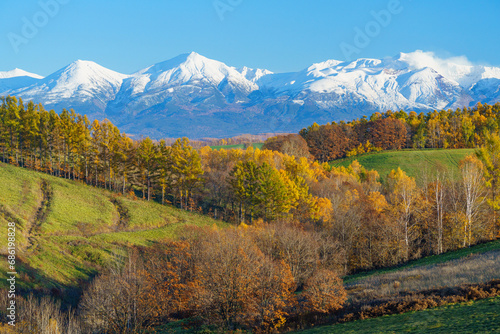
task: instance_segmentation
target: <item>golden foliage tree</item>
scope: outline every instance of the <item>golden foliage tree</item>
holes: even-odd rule
[[[309,278],[305,285],[304,291],[301,297],[304,299],[303,306],[307,311],[315,313],[329,313],[337,310],[341,308],[347,299],[347,294],[345,290],[341,279],[333,272],[329,270],[321,269],[316,272],[311,278]]]

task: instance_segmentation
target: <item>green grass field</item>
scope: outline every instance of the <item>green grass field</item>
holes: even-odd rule
[[[298,332],[296,333],[311,334],[336,333],[336,334],[359,333],[371,334],[382,333],[500,333],[500,297],[459,304],[454,304],[427,310],[385,316],[377,318],[362,320],[329,326],[323,326]]]
[[[407,173],[407,175],[417,178],[421,177],[423,172],[427,171],[431,172],[439,168],[451,171],[456,174],[458,173],[458,162],[467,155],[474,153],[475,149],[427,149],[425,150],[405,150],[397,151],[377,152],[331,161],[330,164],[337,167],[342,166],[346,167],[350,165],[352,161],[356,160],[367,169],[377,170],[383,180],[394,169],[399,167]]]
[[[0,163],[0,233],[0,240],[4,240],[0,245],[0,287],[6,286],[7,222],[15,220],[17,227],[16,236],[18,261],[16,268],[20,274],[19,287],[26,289],[78,286],[79,280],[87,280],[99,270],[125,255],[127,247],[135,245],[149,245],[156,241],[168,238],[175,238],[185,225],[208,226],[226,226],[226,224],[202,215],[142,200],[135,200],[107,191],[76,182]],[[42,181],[46,182],[51,190],[50,200],[43,210],[46,212],[41,222],[39,218],[39,209],[42,205],[44,194],[41,188]],[[120,225],[120,216],[113,199],[129,212],[126,225]]]
[[[246,145],[242,144],[236,144],[234,145],[222,145],[210,146],[211,148],[215,150],[224,149],[244,149]],[[252,147],[255,148],[261,149],[264,143],[251,143]]]

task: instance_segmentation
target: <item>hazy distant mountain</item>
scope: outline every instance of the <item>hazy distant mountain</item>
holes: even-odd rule
[[[245,133],[294,132],[315,122],[322,123],[340,120],[348,120],[375,112],[400,109],[422,111],[470,106],[479,102],[494,103],[500,101],[500,68],[471,65],[463,62],[443,61],[428,53],[418,51],[408,54],[401,53],[395,57],[383,59],[360,59],[350,62],[331,60],[316,64],[298,72],[276,74],[264,69],[236,68],[194,53],[181,55],[170,60],[150,66],[131,75],[120,74],[88,61],[77,61],[45,78],[18,69],[0,73],[0,95],[14,95],[43,104],[58,111],[71,108],[92,118],[109,118],[124,131],[135,136],[167,137],[188,136],[192,138],[232,136]]]
[[[1,72],[0,70],[0,92],[6,92],[16,90],[20,88],[27,87],[32,85],[44,77],[31,73],[27,72],[23,70],[17,68],[11,71]]]

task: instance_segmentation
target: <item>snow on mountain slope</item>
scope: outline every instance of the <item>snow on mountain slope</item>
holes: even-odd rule
[[[194,52],[189,54],[184,54],[167,61],[159,63],[139,71],[125,79],[117,97],[108,107],[107,111],[112,114],[135,114],[145,109],[153,108],[166,109],[165,105],[170,102],[185,106],[202,104],[212,107],[219,107],[229,103],[247,102],[247,96],[253,91],[259,89],[258,85],[248,79],[234,67],[228,66],[221,62],[209,59]]]
[[[447,63],[440,60],[428,53],[418,51],[410,54],[401,53],[394,57],[380,60],[363,58],[350,62],[343,62],[335,60],[330,60],[313,65],[302,71],[293,73],[270,75],[263,78],[258,82],[261,86],[271,88],[276,94],[289,96],[306,95],[315,98],[322,108],[329,107],[339,108],[348,99],[356,101],[361,100],[381,110],[388,109],[408,108],[421,110],[459,107],[474,102],[473,93],[470,89],[475,81],[485,78],[500,78],[500,69],[462,64]],[[329,101],[325,101],[324,97],[330,97]]]
[[[96,95],[100,95],[106,99],[111,100],[119,89],[122,82],[127,76],[107,69],[93,62],[78,60],[65,67],[36,83],[36,84],[14,93],[21,94],[30,98],[38,98],[43,96],[45,103],[51,104],[63,99],[77,99],[84,101],[91,98],[95,98]]]
[[[496,78],[486,78],[482,79],[475,83],[471,89],[471,91],[476,99],[477,100],[485,103],[492,104],[500,101],[500,79]]]
[[[261,78],[266,75],[273,74],[274,73],[270,71],[265,69],[253,69],[245,66],[238,69],[237,70],[248,80],[254,83],[255,83]]]
[[[433,69],[448,79],[456,82],[465,89],[469,89],[477,82],[482,79],[496,78],[500,78],[500,68],[478,65],[474,65],[468,61],[465,57],[455,57],[448,59],[441,59],[431,52],[416,51],[411,53],[400,53],[399,57],[397,57],[399,61],[412,69],[420,69],[426,67],[432,68]]]
[[[8,95],[10,91],[24,87],[30,86],[38,81],[44,77],[28,72],[21,69],[16,68],[16,69],[9,71],[4,72],[0,71],[0,96],[4,95]]]
[[[130,81],[135,86],[135,92],[140,93],[148,91],[154,91],[162,89],[184,85],[189,85],[201,87],[209,86],[216,87],[225,80],[233,83],[239,86],[239,89],[248,93],[259,88],[256,84],[246,79],[244,75],[237,71],[234,67],[230,67],[221,62],[209,59],[194,52],[193,53],[181,55],[165,62],[159,63],[145,69],[139,71],[131,76]]]
[[[314,64],[298,72],[276,73],[263,69],[235,68],[195,53],[185,54],[151,66],[130,75],[120,74],[88,61],[77,61],[45,78],[19,70],[0,72],[0,95],[10,94],[44,103],[47,107],[57,109],[72,108],[93,118],[109,118],[127,132],[156,137],[188,135],[197,138],[205,136],[221,136],[279,131],[295,131],[315,121],[319,123],[342,119],[348,120],[378,111],[405,109],[419,111],[470,106],[478,102],[495,103],[500,101],[500,68],[472,64],[462,57],[442,59],[429,52],[416,51],[382,59],[363,58],[348,62],[329,60]]]
[[[23,70],[21,69],[16,68],[16,69],[9,71],[3,71],[5,72],[0,71],[0,79],[4,79],[18,77],[29,77],[37,79],[43,79],[43,77]]]
[[[87,113],[91,116],[97,115],[101,115],[107,104],[114,99],[120,88],[123,80],[129,76],[109,70],[91,61],[78,60],[44,78],[40,79],[28,86],[13,88],[6,93],[19,96],[26,100],[28,99],[43,103],[48,108],[60,109],[65,108],[83,109],[83,112]]]

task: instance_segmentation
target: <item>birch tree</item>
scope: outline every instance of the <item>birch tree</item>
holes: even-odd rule
[[[416,183],[414,178],[407,176],[405,172],[399,168],[396,170],[392,170],[388,177],[388,183],[392,199],[394,205],[400,208],[400,221],[403,231],[403,238],[405,246],[405,260],[407,261],[409,258],[410,234],[410,228],[411,230],[410,221],[412,208],[416,197]]]
[[[461,173],[464,190],[465,200],[465,217],[463,247],[471,246],[473,225],[475,219],[481,207],[485,200],[486,190],[484,186],[483,169],[483,164],[475,156],[467,156],[462,160],[461,160],[459,165]]]
[[[437,224],[438,244],[437,249],[438,247],[438,254],[441,254],[443,251],[443,224],[444,202],[444,193],[443,188],[442,175],[437,171],[436,176],[434,194],[435,195],[434,200],[435,198],[436,212]]]

